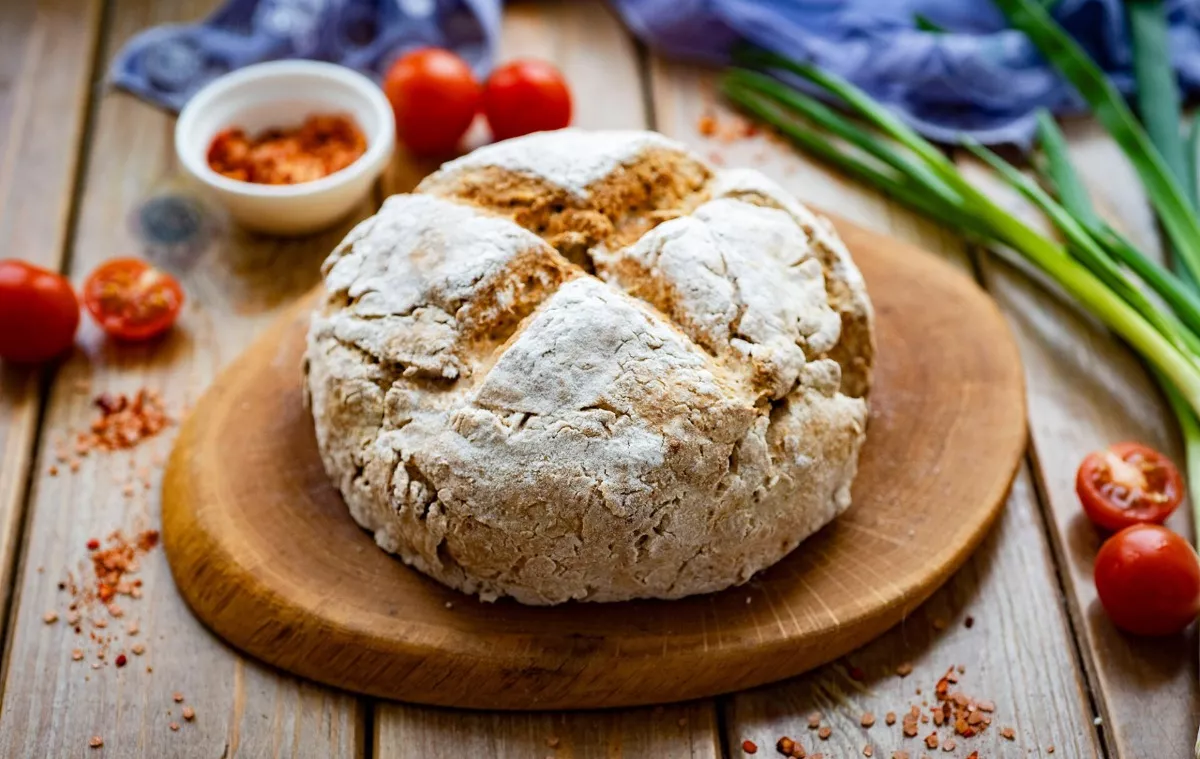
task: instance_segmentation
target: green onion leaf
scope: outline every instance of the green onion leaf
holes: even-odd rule
[[[1025,33],[1049,60],[1077,89],[1091,107],[1095,116],[1107,129],[1133,163],[1164,226],[1188,269],[1194,274],[1200,274],[1200,222],[1194,213],[1184,188],[1154,146],[1117,91],[1102,72],[1072,38],[1050,17],[1045,8],[1032,0],[996,0],[998,6],[1005,12],[1013,26]]]

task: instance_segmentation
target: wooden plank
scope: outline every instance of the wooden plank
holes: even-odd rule
[[[664,708],[565,714],[479,714],[393,704],[379,704],[376,708],[375,756],[381,759],[484,756],[493,757],[644,757],[714,757],[719,755],[714,701],[710,700]],[[506,3],[500,61],[528,55],[550,60],[561,68],[575,94],[573,124],[589,128],[641,128],[647,124],[636,49],[624,30],[601,1]],[[395,172],[391,192],[410,188],[430,166],[420,165]],[[556,738],[557,747],[548,746],[547,739]]]
[[[723,701],[728,753],[738,756],[744,739],[770,751],[782,735],[798,739],[808,751],[838,757],[861,755],[869,744],[875,756],[890,757],[895,750],[906,750],[914,757],[927,750],[921,739],[933,732],[931,725],[921,724],[918,739],[903,738],[900,722],[887,727],[884,716],[933,701],[931,694],[938,679],[952,666],[966,665],[958,686],[969,696],[996,702],[995,725],[981,735],[958,740],[957,757],[978,749],[981,756],[1019,756],[1046,751],[1052,743],[1061,756],[1097,756],[1098,747],[1079,666],[1075,660],[1067,620],[1058,601],[1054,569],[1027,469],[1015,483],[1004,516],[982,547],[942,590],[897,628],[849,657],[783,684],[735,695]],[[718,138],[737,118],[713,99],[711,75],[657,60],[652,69],[658,128],[726,164],[752,166],[774,177],[803,200],[936,251],[965,268],[970,265],[962,242],[880,196],[762,137],[728,143],[699,136],[697,123],[704,114],[716,117]],[[816,710],[833,732],[825,742],[808,730],[806,716]],[[894,673],[903,662],[913,665],[913,673],[904,679]],[[860,724],[865,711],[876,715],[876,725],[868,729]],[[1000,727],[1013,727],[1015,741],[1003,740]],[[850,666],[862,668],[862,683],[848,676]],[[952,734],[941,729],[942,740]]]
[[[95,54],[100,32],[101,1],[42,0],[0,4],[0,257],[19,258],[58,270],[63,256]],[[13,580],[11,574],[25,495],[40,400],[37,370],[0,364],[0,608],[5,608]]]
[[[534,713],[494,713],[464,712],[427,708],[399,707],[380,708],[375,756],[419,759],[485,757],[497,759],[537,759],[544,756],[556,759],[610,759],[616,757],[668,759],[697,759],[720,756],[716,718],[712,700],[663,707],[599,712]]]
[[[90,323],[82,331],[83,350],[61,368],[50,395],[32,488],[13,635],[8,648],[0,731],[0,756],[360,757],[364,748],[363,713],[354,697],[302,683],[237,656],[193,620],[175,590],[160,549],[141,558],[142,600],[119,597],[124,616],[110,618],[101,606],[86,613],[78,636],[64,623],[70,596],[56,587],[69,570],[86,579],[76,566],[87,557],[86,543],[119,528],[132,531],[158,522],[159,464],[169,449],[173,427],[131,451],[89,455],[74,474],[65,463],[58,477],[48,474],[60,442],[94,418],[93,393],[132,393],[143,387],[161,392],[169,413],[177,416],[280,308],[317,282],[319,263],[345,232],[344,228],[305,241],[279,242],[231,230],[195,253],[155,251],[156,259],[179,275],[190,298],[178,328],[158,344],[125,347],[104,341]],[[70,272],[77,281],[106,258],[142,252],[127,219],[149,195],[177,190],[172,144],[173,119],[120,93],[102,99],[95,121]],[[105,60],[135,32],[152,25],[197,18],[212,8],[212,0],[115,0],[105,46]],[[114,637],[102,662],[100,643],[88,640],[89,632]],[[87,747],[92,735],[104,739],[104,751],[91,753]],[[42,614],[56,610],[60,621],[46,625]],[[130,662],[123,668],[115,667],[115,657],[123,651]],[[184,704],[195,710],[193,722],[181,718]],[[76,647],[85,655],[81,662],[71,659]],[[135,642],[146,647],[144,655],[134,655]],[[127,630],[132,621],[141,627],[135,636]],[[108,627],[96,628],[90,620],[103,620]]]
[[[1034,461],[1067,600],[1103,724],[1103,735],[1110,757],[1189,757],[1200,720],[1200,688],[1197,684],[1197,642],[1194,628],[1185,636],[1157,640],[1139,639],[1121,634],[1108,621],[1098,603],[1092,577],[1092,561],[1103,538],[1081,514],[1074,488],[1074,473],[1087,452],[1122,440],[1138,440],[1165,452],[1178,462],[1184,461],[1176,424],[1156,387],[1133,352],[1095,321],[995,257],[982,261],[986,284],[1009,317],[1024,356]],[[1135,173],[1102,129],[1090,121],[1074,121],[1066,125],[1072,155],[1100,210],[1147,252],[1159,251],[1158,235]],[[1041,217],[997,187],[991,175],[976,164],[966,163],[972,176],[1031,218]],[[1191,536],[1189,511],[1182,507],[1167,523],[1173,529]]]

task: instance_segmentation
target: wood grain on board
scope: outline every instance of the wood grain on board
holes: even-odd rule
[[[84,610],[78,636],[67,623],[70,594],[57,588],[70,572],[86,583],[92,569],[81,567],[89,538],[103,540],[111,531],[150,528],[158,523],[160,466],[176,433],[174,426],[129,452],[94,453],[80,460],[77,473],[61,461],[58,476],[48,474],[59,446],[98,414],[91,397],[98,393],[134,393],[143,386],[161,393],[171,416],[180,417],[223,365],[235,357],[276,311],[316,283],[319,263],[346,230],[299,242],[279,242],[224,229],[207,245],[194,236],[188,245],[146,248],[134,233],[137,209],[150,197],[171,205],[179,196],[172,148],[173,118],[123,94],[108,93],[101,100],[91,137],[77,229],[71,244],[70,275],[77,282],[101,261],[116,255],[143,254],[180,277],[190,298],[178,327],[158,344],[121,346],[104,340],[89,322],[80,332],[81,350],[59,370],[51,390],[32,483],[14,625],[8,646],[0,731],[0,756],[90,756],[89,739],[102,738],[105,748],[96,757],[357,757],[365,746],[363,711],[353,697],[301,682],[239,657],[200,626],[187,610],[174,587],[160,548],[141,558],[142,599],[119,596],[120,618],[96,604]],[[213,1],[114,0],[102,57],[106,62],[133,33],[155,24],[196,19],[213,8]],[[184,705],[194,709],[195,720],[182,719]],[[56,611],[59,620],[47,625],[42,615]],[[106,648],[89,636],[115,638]],[[121,653],[128,662],[122,669],[114,664]]]
[[[33,0],[0,4],[0,258],[19,258],[58,271],[63,259],[88,102],[95,51],[100,33],[100,0]],[[39,410],[39,369],[13,366],[0,362],[0,608],[4,608],[14,578],[10,577],[26,491]]]
[[[957,757],[978,749],[981,757],[1035,756],[1055,744],[1058,756],[1090,757],[1098,754],[1098,744],[1066,617],[1061,606],[1055,571],[1028,471],[1022,471],[1009,497],[1006,514],[977,553],[932,599],[892,631],[841,661],[780,685],[739,693],[725,700],[727,751],[736,756],[744,739],[772,747],[781,735],[797,739],[810,751],[824,751],[827,756],[857,756],[869,744],[876,756],[890,757],[896,749],[918,756],[926,747],[921,741],[902,738],[900,721],[888,728],[884,718],[889,710],[899,714],[929,698],[938,679],[953,665],[966,665],[959,681],[964,694],[996,702],[995,725],[981,736],[958,740]],[[652,67],[658,128],[726,164],[752,166],[772,176],[801,198],[937,252],[966,270],[970,265],[963,242],[878,194],[788,148],[763,137],[722,142],[721,130],[736,124],[736,118],[713,94],[713,75],[656,60]],[[823,742],[807,726],[807,715],[818,711],[833,733]],[[717,139],[704,139],[696,127],[703,114],[716,115]],[[874,714],[877,724],[868,730],[860,724],[865,711]],[[913,674],[901,679],[895,673],[899,664],[912,664]],[[865,683],[848,677],[850,665],[864,670]],[[1014,727],[1015,741],[1003,739],[999,727]],[[935,731],[922,724],[919,739]],[[952,733],[940,730],[942,740]]]
[[[1197,641],[1194,627],[1187,635],[1162,639],[1140,639],[1119,633],[1109,622],[1097,600],[1092,574],[1092,561],[1103,537],[1081,513],[1074,487],[1074,473],[1087,452],[1124,440],[1138,440],[1165,452],[1178,462],[1184,461],[1176,423],[1158,389],[1134,353],[1095,320],[1047,290],[1020,270],[992,256],[983,258],[985,284],[1008,315],[1021,346],[1028,386],[1032,457],[1060,573],[1110,757],[1190,758],[1200,716],[1200,689],[1197,685]],[[1088,120],[1064,124],[1074,160],[1099,210],[1149,254],[1160,253],[1155,223],[1134,171],[1102,128]],[[990,173],[972,162],[963,161],[974,178],[1032,221],[1041,217],[998,185]],[[1186,506],[1175,513],[1167,524],[1187,536],[1193,532]]]
[[[708,758],[719,756],[716,705],[712,699],[685,705],[668,705],[661,710],[643,709],[597,712],[576,712],[569,715],[500,713],[485,715],[380,701],[375,706],[375,756],[384,759],[480,756],[515,757],[638,757],[647,756]],[[588,128],[644,128],[646,124],[645,93],[632,40],[601,0],[577,0],[573,2],[506,2],[499,61],[525,56],[546,57],[560,67],[576,93],[574,119],[576,125]],[[402,160],[384,179],[385,194],[409,190],[434,165]],[[542,728],[552,729],[562,748],[556,753],[546,745]],[[477,142],[487,138],[482,119],[468,141]]]

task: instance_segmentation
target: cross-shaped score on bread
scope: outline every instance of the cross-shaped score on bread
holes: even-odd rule
[[[308,391],[324,465],[360,525],[374,533],[378,545],[447,585],[488,599],[506,595],[528,604],[679,597],[744,583],[846,509],[865,430],[874,349],[871,307],[860,275],[833,229],[756,171],[716,170],[678,144],[654,133],[561,130],[498,143],[447,164],[409,195],[395,196],[347,237],[324,264],[326,298],[313,316],[307,350]]]

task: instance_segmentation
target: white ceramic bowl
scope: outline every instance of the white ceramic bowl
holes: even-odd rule
[[[395,146],[394,112],[380,88],[368,78],[348,68],[322,62],[291,60],[252,65],[215,79],[190,99],[176,123],[175,148],[182,167],[229,211],[234,220],[248,228],[276,235],[303,235],[327,228],[351,212],[369,191],[389,161]],[[290,185],[265,185],[233,180],[212,170],[207,163],[207,150],[217,133],[238,126],[251,135],[271,127],[298,126],[307,116],[320,113],[345,113],[354,119],[367,138],[367,152],[347,168],[315,181]]]

